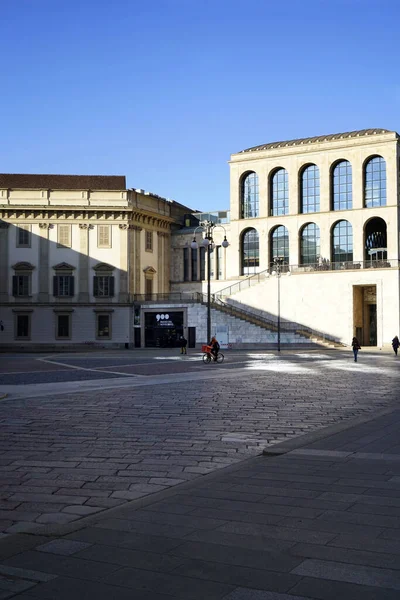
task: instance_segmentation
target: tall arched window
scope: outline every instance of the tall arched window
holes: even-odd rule
[[[319,168],[315,165],[310,165],[303,170],[301,177],[301,213],[307,213],[318,212],[320,209],[320,179]]]
[[[333,171],[333,210],[346,210],[352,208],[352,166],[346,159],[336,164]]]
[[[380,206],[386,206],[386,162],[382,157],[376,156],[368,161],[365,166],[365,171],[364,180],[365,184],[364,197],[365,207],[370,208]]]
[[[320,255],[320,231],[318,225],[311,223],[305,226],[304,226],[301,232],[300,245],[300,264],[312,264],[317,263]]]
[[[258,175],[254,172],[250,172],[242,178],[241,185],[241,218],[251,218],[259,216],[259,196]]]
[[[342,262],[353,261],[353,242],[352,225],[346,219],[341,221],[337,222],[332,231],[332,261],[334,269],[340,268]]]
[[[241,242],[241,274],[246,275],[256,273],[259,266],[259,235],[256,229],[252,228],[244,231]]]
[[[283,226],[277,226],[272,232],[270,239],[270,262],[272,266],[275,258],[281,258],[284,264],[289,264],[289,237],[287,228]]]
[[[289,211],[289,193],[288,174],[285,169],[281,168],[276,171],[272,177],[271,184],[271,215],[275,216],[286,215]]]

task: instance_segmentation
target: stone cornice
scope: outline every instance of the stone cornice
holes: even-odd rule
[[[95,221],[118,222],[130,220],[131,214],[131,210],[123,210],[113,209],[107,210],[102,208],[96,209],[91,208],[73,209],[64,208],[60,207],[56,208],[22,207],[0,206],[0,219],[20,220],[37,222],[50,221],[54,222],[59,221]]]

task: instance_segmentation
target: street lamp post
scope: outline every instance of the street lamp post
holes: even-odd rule
[[[213,232],[216,227],[222,227],[224,230],[224,239],[221,245],[225,248],[229,247],[229,242],[227,241],[225,228],[221,224],[216,224],[211,221],[203,221],[195,230],[193,240],[190,247],[195,250],[198,249],[199,245],[196,240],[196,232],[199,230],[205,231],[205,235],[202,241],[202,245],[206,248],[207,252],[207,344],[211,338],[211,252],[214,247]]]
[[[279,256],[274,258],[273,265],[274,271],[271,273],[276,276],[278,281],[278,302],[277,325],[277,349],[279,353],[281,350],[281,338],[280,315],[280,281],[282,270],[283,260],[284,262],[284,257]]]

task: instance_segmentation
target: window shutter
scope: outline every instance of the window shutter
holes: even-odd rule
[[[13,278],[12,284],[13,288],[13,296],[17,296],[18,294],[18,276],[14,275]]]
[[[93,281],[94,284],[93,293],[94,296],[98,296],[98,277],[96,276],[94,276]]]
[[[74,276],[70,276],[69,279],[69,288],[71,298],[73,295],[74,297]]]
[[[114,296],[114,278],[115,280],[114,276],[110,276],[112,277],[109,277],[109,296],[112,297]]]
[[[59,293],[58,287],[59,289],[58,282],[59,284],[58,276],[53,276],[53,296],[57,297]]]

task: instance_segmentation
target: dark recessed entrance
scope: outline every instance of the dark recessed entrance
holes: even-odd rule
[[[145,347],[175,347],[179,346],[179,338],[183,333],[184,311],[175,312],[163,311],[157,312],[149,312],[145,313]]]
[[[376,292],[376,284],[369,286],[353,286],[353,333],[358,339],[361,345],[368,346],[377,346],[377,315]]]

